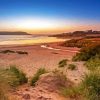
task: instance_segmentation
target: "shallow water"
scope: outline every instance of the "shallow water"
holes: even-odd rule
[[[65,39],[59,39],[55,37],[41,36],[25,35],[0,35],[0,45],[8,45],[21,44],[31,44],[44,43],[54,42],[65,41]]]

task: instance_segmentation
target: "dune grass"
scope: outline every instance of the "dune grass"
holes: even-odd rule
[[[69,97],[76,100],[100,100],[100,72],[96,72],[98,71],[94,72],[89,73],[91,74],[86,74],[84,78],[81,83],[77,86],[67,87],[68,88],[64,87],[61,89],[61,95],[62,93],[65,97]]]
[[[10,67],[9,71],[14,74],[14,76],[17,78],[15,79],[17,80],[13,81],[13,85],[21,85],[28,82],[28,79],[26,77],[25,73],[24,73],[18,69],[17,68],[16,66],[10,66]]]
[[[79,99],[81,96],[81,91],[79,87],[69,87],[65,88],[67,87],[62,87],[60,91],[63,96],[68,97],[75,100],[79,100]],[[81,100],[81,99],[80,98],[80,100]]]
[[[4,69],[0,71],[0,75],[5,78],[3,79],[6,79],[6,82],[11,86],[15,86],[15,87],[19,85],[21,85],[25,83],[27,83],[28,79],[27,79],[25,74],[21,71],[18,69],[17,68],[15,65],[12,65],[12,67],[11,65],[9,69]]]
[[[93,57],[97,55],[100,55],[100,44],[98,45],[94,44],[96,45],[91,45],[87,47],[81,48],[80,53],[78,53],[74,56],[72,60],[75,61],[87,61]]]
[[[9,90],[13,89],[19,85],[21,85],[25,83],[27,83],[28,80],[27,80],[26,76],[23,72],[18,69],[17,68],[17,67],[13,65],[14,66],[11,66],[7,69],[0,69],[0,100],[9,100],[9,95],[8,97]]]
[[[6,78],[5,80],[4,78],[0,73],[0,100],[8,100],[8,95],[7,97],[8,91],[10,88],[9,84],[6,82]]]
[[[86,75],[83,81],[82,80],[83,93],[85,97],[89,100],[100,100],[100,72],[98,71],[94,72],[89,73],[91,74]]]
[[[93,57],[86,62],[85,64],[88,69],[93,71],[94,70],[98,70],[96,69],[100,68],[100,59],[99,55],[95,55],[97,56]]]
[[[39,69],[38,69],[36,73],[31,80],[30,83],[31,86],[35,86],[35,84],[39,79],[40,75],[47,73],[47,72],[45,68],[41,68]]]
[[[58,64],[59,69],[61,67],[65,67],[67,65],[67,61],[69,60],[66,59],[62,59],[64,60],[61,60]]]

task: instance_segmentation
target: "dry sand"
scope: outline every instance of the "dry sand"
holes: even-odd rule
[[[66,58],[70,60],[72,57],[72,56],[76,54],[75,52],[71,52],[71,51],[78,50],[77,48],[67,48],[59,46],[59,43],[47,43],[49,44],[45,44],[47,45],[54,48],[59,48],[62,50],[55,50],[51,49],[51,50],[46,48],[42,48],[41,45],[41,44],[36,45],[24,46],[11,46],[5,47],[7,46],[0,47],[0,51],[5,50],[23,51],[28,52],[28,55],[19,54],[15,53],[4,54],[0,53],[0,66],[6,67],[10,65],[15,65],[17,66],[24,71],[27,75],[27,76],[31,76],[35,73],[38,68],[44,67],[49,70],[51,70],[57,68],[58,64],[59,61]],[[68,51],[61,51],[63,50],[70,50]]]
[[[49,71],[51,71],[58,67],[58,63],[63,59],[67,59],[70,61],[67,63],[72,63],[76,64],[77,68],[77,70],[72,71],[66,68],[65,66],[65,69],[60,69],[64,71],[67,77],[68,78],[73,82],[77,84],[81,81],[82,77],[86,71],[86,69],[83,64],[85,63],[83,62],[73,62],[71,61],[72,57],[77,53],[75,52],[79,52],[79,49],[77,48],[63,47],[58,44],[62,44],[59,42],[60,43],[56,42],[58,43],[53,43],[41,44],[35,45],[11,46],[2,46],[0,47],[0,51],[2,50],[6,50],[23,51],[28,52],[28,55],[24,54],[20,54],[14,53],[4,54],[0,53],[0,66],[3,67],[8,67],[10,65],[15,65],[21,69],[28,77],[32,77],[36,72],[38,68],[44,67]],[[71,100],[66,98],[65,98],[61,96],[57,93],[53,92],[49,92],[42,87],[41,86],[37,86],[34,88],[30,86],[29,87],[27,83],[25,86],[21,86],[18,88],[19,90],[12,93],[13,96],[20,99],[17,100]],[[48,48],[44,48],[45,44],[47,47]],[[29,98],[30,99],[25,99],[25,98]],[[42,48],[41,46],[42,44]],[[53,99],[50,99],[51,98]]]

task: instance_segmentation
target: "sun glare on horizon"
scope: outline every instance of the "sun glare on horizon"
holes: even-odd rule
[[[52,29],[57,27],[57,28],[62,26],[63,25],[59,22],[51,20],[41,19],[25,19],[17,21],[16,26],[17,28],[22,29]],[[63,22],[63,24],[64,24],[64,23]]]
[[[99,30],[100,28],[100,13],[99,9],[100,5],[99,6],[98,0],[92,0],[91,2],[93,1],[90,6],[90,1],[86,0],[88,1],[81,0],[83,1],[78,0],[77,4],[75,0],[69,1],[71,0],[0,0],[0,31],[24,31],[32,33],[32,34],[37,33],[41,34],[42,33],[57,33],[70,32],[80,30],[89,30],[87,29]]]

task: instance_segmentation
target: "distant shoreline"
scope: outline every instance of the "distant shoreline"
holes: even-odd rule
[[[17,31],[15,32],[4,31],[0,31],[0,35],[32,35],[26,32]]]
[[[7,46],[12,45],[10,46],[19,45],[29,45],[40,44],[47,43],[60,42],[66,41],[66,39],[59,39],[55,37],[39,36],[38,37],[30,36],[26,37],[28,36],[16,36],[18,37],[14,36],[10,36],[12,37],[8,36],[8,37],[4,36],[0,36],[0,46]],[[69,39],[68,38],[68,40],[69,40]]]

